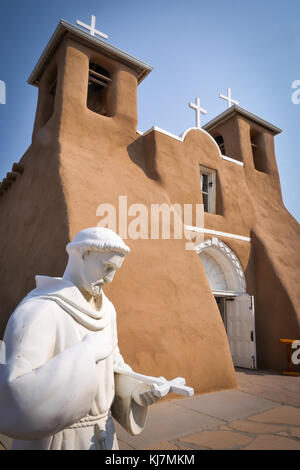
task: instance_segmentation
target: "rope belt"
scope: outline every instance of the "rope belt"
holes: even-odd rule
[[[105,423],[106,422],[106,418],[110,416],[110,412],[108,410],[108,412],[95,416],[90,416],[88,415],[81,419],[77,422],[69,426],[68,429],[73,429],[86,427],[91,426],[95,426],[95,423],[96,425],[98,421],[103,420],[105,419]]]

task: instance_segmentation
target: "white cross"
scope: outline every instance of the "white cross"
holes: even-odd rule
[[[236,101],[231,98],[231,90],[229,87],[227,90],[228,96],[225,96],[221,94],[219,94],[219,97],[227,101],[228,103],[227,102],[227,107],[230,108],[232,103],[233,103],[237,105],[240,103]]]
[[[91,24],[90,26],[78,20],[77,21],[76,23],[84,28],[89,30],[91,35],[93,36],[98,35],[104,38],[104,39],[108,39],[108,35],[105,34],[99,31],[95,28],[96,22],[96,17],[93,15],[91,15]]]
[[[197,128],[201,128],[201,114],[207,114],[207,111],[200,106],[200,100],[197,96],[196,100],[196,104],[191,102],[190,104],[189,102],[189,107],[195,110],[196,112],[196,126]]]

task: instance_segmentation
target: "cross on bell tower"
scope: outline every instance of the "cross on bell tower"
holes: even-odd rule
[[[237,101],[232,99],[231,96],[231,90],[229,87],[227,90],[228,96],[225,96],[221,94],[219,94],[219,97],[227,101],[227,107],[230,108],[232,103],[237,105],[240,103],[238,102]]]
[[[90,31],[90,34],[93,36],[97,35],[103,37],[104,39],[108,39],[108,35],[105,35],[107,34],[101,32],[95,28],[96,22],[96,17],[93,15],[91,15],[91,25],[88,25],[78,20],[77,20],[76,24],[77,24]]]

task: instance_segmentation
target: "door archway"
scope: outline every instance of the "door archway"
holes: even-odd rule
[[[207,240],[197,246],[196,250],[199,255],[204,267],[211,289],[214,294],[221,293],[231,295],[241,295],[246,292],[246,285],[244,273],[240,263],[237,257],[231,249],[222,241],[215,237]]]
[[[240,263],[234,252],[222,241],[215,237],[205,241],[197,246],[196,250],[204,267],[210,287],[218,305],[220,312],[227,334],[234,365],[247,368],[256,368],[255,322],[254,315],[254,298],[246,293],[246,285],[244,273]]]

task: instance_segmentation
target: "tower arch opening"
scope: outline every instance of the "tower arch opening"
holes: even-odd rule
[[[110,116],[111,114],[110,105],[109,107],[108,91],[109,87],[112,81],[110,72],[101,66],[94,62],[90,60],[89,67],[88,92],[87,95],[87,107],[92,111],[98,114],[106,116]]]
[[[226,155],[225,144],[224,140],[222,136],[223,135],[217,135],[214,139],[216,142],[219,148],[222,155]]]

